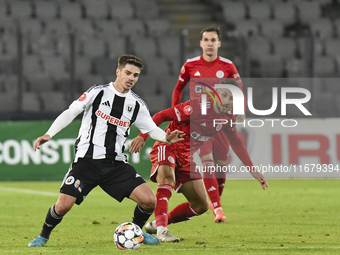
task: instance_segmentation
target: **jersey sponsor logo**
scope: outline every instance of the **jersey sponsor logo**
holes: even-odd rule
[[[220,70],[216,72],[216,76],[219,78],[223,78],[224,76],[224,72]]]
[[[201,76],[200,72],[198,71],[193,75],[196,76]]]
[[[180,123],[181,119],[181,115],[178,109],[175,107],[174,109],[178,120]]]
[[[209,136],[202,136],[197,132],[192,132],[190,136],[194,139],[198,141],[204,142],[209,140],[212,138]]]
[[[175,161],[173,157],[171,156],[169,156],[168,159],[169,162],[173,164],[175,163]]]
[[[79,97],[78,101],[84,101],[86,98],[86,93],[84,93]]]
[[[109,122],[111,124],[122,127],[129,127],[130,122],[128,121],[123,121],[109,115],[105,113],[104,113],[98,109],[95,114],[100,118],[104,120]]]
[[[186,105],[188,106],[185,106],[183,110],[186,115],[190,115],[193,111],[192,107],[190,105]]]

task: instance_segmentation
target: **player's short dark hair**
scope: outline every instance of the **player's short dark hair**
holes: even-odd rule
[[[220,82],[220,84],[229,84],[237,86],[239,89],[240,87],[240,86],[238,82],[231,78],[224,78],[226,79],[222,79]]]
[[[220,28],[216,27],[210,27],[203,29],[201,32],[201,41],[203,37],[203,33],[206,32],[216,32],[218,36],[218,39],[221,40],[221,32]]]
[[[135,66],[141,69],[140,70],[144,69],[143,68],[143,64],[141,59],[133,55],[129,55],[128,54],[124,55],[121,55],[118,60],[118,68],[121,69],[125,67],[127,63]]]

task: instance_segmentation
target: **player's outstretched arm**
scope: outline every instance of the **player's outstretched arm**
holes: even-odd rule
[[[171,132],[170,132],[169,128],[166,132],[166,139],[169,143],[173,144],[184,140],[184,138],[183,138],[185,134],[183,131],[175,130]]]
[[[263,190],[264,189],[269,186],[268,185],[266,180],[263,175],[259,172],[253,169],[253,164],[251,160],[247,150],[244,144],[238,136],[236,128],[232,129],[227,129],[227,133],[228,139],[233,150],[245,166],[246,166],[251,170],[249,170],[253,177],[259,181]]]
[[[51,139],[51,136],[47,134],[46,134],[42,136],[41,136],[38,138],[37,139],[34,144],[34,149],[36,152],[36,149],[40,149],[40,145],[44,144],[45,143]]]
[[[55,120],[50,127],[46,134],[42,136],[37,139],[34,145],[34,150],[39,149],[40,149],[40,146],[48,141],[56,134],[72,122],[74,118],[82,112],[82,108],[80,111],[78,108],[71,104],[69,108],[61,113]]]
[[[131,153],[135,153],[140,152],[140,151],[143,147],[145,142],[144,138],[140,136],[137,136],[137,137],[133,139],[130,145],[129,152]]]
[[[184,138],[183,138],[185,134],[183,131],[175,130],[171,132],[170,132],[169,128],[165,133],[165,140],[171,144],[179,142],[184,140]],[[141,135],[140,135],[135,138],[132,141],[130,145],[129,151],[130,153],[134,153],[141,152],[139,151],[143,148],[145,140],[144,139]],[[155,140],[159,140],[162,141],[161,136],[161,134],[154,134],[154,137],[152,137],[157,139]],[[157,129],[157,132],[162,132],[161,129]]]
[[[251,175],[260,182],[262,189],[265,190],[268,186],[267,180],[264,177],[261,173],[255,170],[256,171],[250,171]]]
[[[236,118],[236,122],[244,122],[245,118],[246,118],[245,114],[240,114],[242,115],[238,115]]]

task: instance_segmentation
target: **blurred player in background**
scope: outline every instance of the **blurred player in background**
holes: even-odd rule
[[[56,134],[72,122],[74,118],[85,110],[76,144],[76,152],[75,159],[65,177],[61,186],[59,199],[48,211],[40,235],[28,244],[29,247],[43,247],[49,239],[51,232],[62,220],[65,214],[76,204],[80,205],[92,189],[99,185],[106,193],[120,202],[126,197],[137,202],[134,212],[133,223],[142,228],[156,207],[156,198],[152,189],[130,164],[126,160],[124,153],[124,144],[129,134],[132,123],[144,133],[148,133],[152,138],[167,143],[177,142],[183,140],[182,136],[183,132],[177,131],[165,133],[162,129],[158,128],[152,119],[146,105],[137,95],[130,91],[138,80],[143,65],[140,59],[132,55],[123,55],[118,59],[117,77],[115,81],[104,85],[96,85],[92,87],[70,105],[68,109],[61,113],[53,123],[45,135],[38,138],[34,145],[34,149],[39,149],[41,145],[47,142]],[[144,244],[160,244],[159,240],[154,236],[144,233]]]
[[[228,59],[218,56],[218,50],[221,46],[221,32],[219,28],[213,27],[209,27],[202,30],[201,33],[200,47],[202,48],[202,55],[187,60],[187,62],[182,66],[179,78],[174,90],[172,100],[172,107],[180,103],[184,87],[192,78],[232,78],[238,82],[241,89],[243,85],[241,81],[240,76],[233,62]],[[203,165],[207,167],[218,165],[222,167],[227,165],[229,162],[228,158],[229,144],[228,140],[224,132],[220,132],[213,137],[213,138],[203,145],[199,151],[199,155]],[[219,176],[215,176],[205,173],[204,176],[204,182],[210,201],[209,206],[213,212],[215,222],[218,223],[226,221],[226,217],[222,209],[220,198],[222,194],[226,178],[225,174],[220,174]],[[241,122],[245,120],[245,115],[239,115],[236,120]]]
[[[158,126],[165,121],[171,121],[166,130],[175,130],[179,129],[185,131],[184,141],[172,145],[156,141],[150,153],[152,167],[150,179],[158,184],[156,195],[157,199],[157,203],[155,211],[155,221],[145,224],[145,230],[149,233],[156,233],[160,241],[165,242],[178,242],[179,239],[171,234],[167,227],[168,224],[175,223],[191,219],[191,217],[200,215],[208,210],[208,203],[205,188],[202,179],[201,172],[207,171],[207,167],[198,172],[192,156],[202,145],[208,139],[215,136],[219,132],[223,132],[229,140],[234,151],[244,164],[251,169],[253,165],[246,148],[244,144],[239,137],[235,126],[227,125],[221,125],[217,129],[213,120],[222,119],[229,121],[236,118],[228,112],[232,109],[233,103],[233,96],[229,89],[220,87],[217,91],[220,96],[222,104],[216,98],[217,104],[215,105],[210,97],[208,103],[214,107],[207,108],[207,115],[201,115],[200,103],[200,98],[196,98],[162,111],[154,115],[153,119]],[[172,211],[168,212],[168,203],[171,196],[173,188],[182,193],[188,201],[175,207]],[[131,142],[130,153],[139,152],[142,147],[148,135],[146,134],[141,134]],[[268,187],[266,179],[259,172],[251,171],[251,173],[260,183],[263,189]],[[231,79],[226,79],[225,82],[229,84],[238,85],[238,83]]]

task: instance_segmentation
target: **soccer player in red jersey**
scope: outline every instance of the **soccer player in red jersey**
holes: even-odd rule
[[[190,80],[194,78],[232,78],[238,81],[241,89],[243,85],[241,81],[240,76],[233,62],[228,59],[218,56],[218,49],[221,45],[220,36],[221,38],[221,32],[219,28],[214,27],[210,27],[202,30],[201,35],[200,46],[202,49],[202,55],[187,60],[187,61],[182,67],[179,78],[173,93],[172,102],[172,106],[179,104],[182,96],[183,89]],[[207,167],[218,165],[222,167],[227,165],[229,162],[228,157],[229,143],[224,132],[220,132],[205,144],[201,147],[199,155],[203,165]],[[222,194],[226,178],[225,174],[218,176],[220,178],[215,178],[209,174],[204,174],[204,182],[210,201],[209,206],[213,212],[215,217],[214,219],[216,223],[224,222],[226,218],[221,205],[220,198]],[[242,122],[244,121],[245,117],[244,115],[239,115],[236,120]]]
[[[160,241],[165,242],[178,242],[179,239],[171,234],[167,227],[168,224],[175,223],[191,219],[191,217],[200,215],[208,210],[208,202],[202,177],[193,160],[193,153],[197,151],[202,145],[206,141],[210,139],[220,131],[226,134],[235,153],[248,168],[250,172],[260,183],[263,189],[268,188],[267,182],[261,173],[254,171],[252,162],[245,146],[239,137],[235,126],[229,125],[215,125],[215,119],[235,122],[235,118],[232,114],[228,114],[233,105],[233,97],[229,89],[220,87],[217,91],[221,99],[222,104],[218,101],[215,105],[210,97],[208,100],[207,115],[202,115],[200,107],[200,98],[194,99],[159,112],[153,116],[154,122],[158,125],[165,121],[171,121],[166,130],[181,129],[185,134],[184,141],[172,145],[160,142],[156,142],[151,150],[150,157],[152,165],[151,175],[150,179],[158,184],[156,195],[157,201],[155,212],[155,221],[147,223],[145,228],[148,233],[156,233]],[[175,207],[172,211],[168,212],[168,202],[172,194],[173,188],[184,195],[188,201]],[[141,134],[132,141],[130,149],[131,153],[140,151],[148,134]],[[238,84],[230,78],[224,81],[229,84]],[[203,166],[202,170],[206,171]]]

